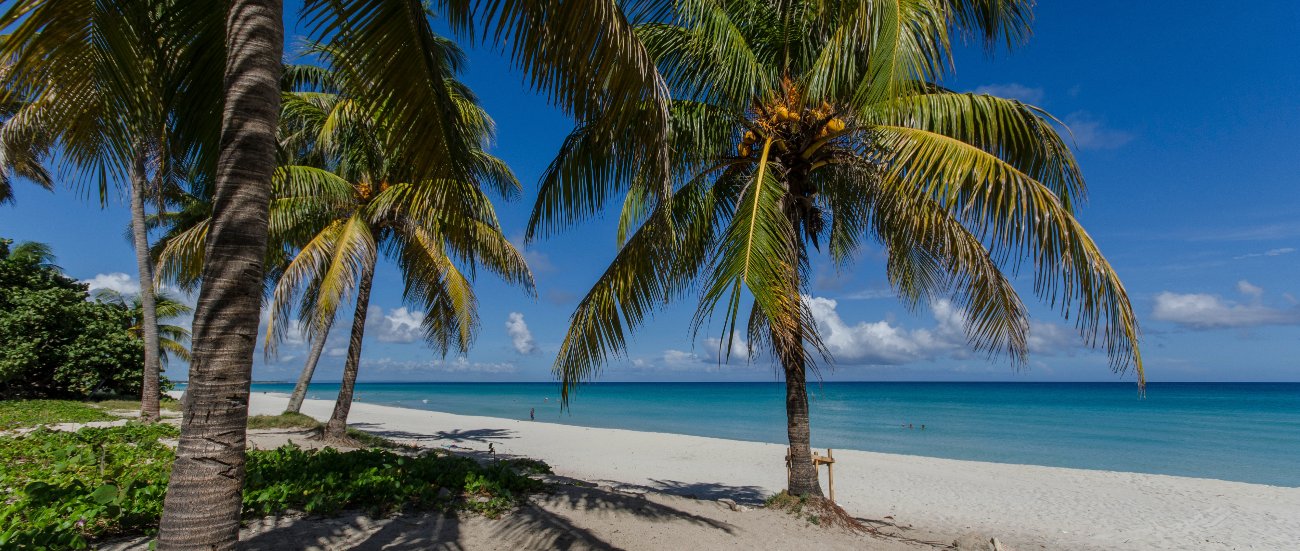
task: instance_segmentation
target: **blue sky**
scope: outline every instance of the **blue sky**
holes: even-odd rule
[[[1160,2],[1050,2],[1038,6],[1034,36],[1027,47],[989,57],[977,46],[959,49],[949,87],[1016,97],[1043,107],[1071,126],[1091,196],[1080,217],[1125,281],[1141,320],[1147,373],[1151,381],[1300,381],[1300,215],[1300,102],[1293,97],[1300,84],[1300,3],[1256,2],[1247,10],[1186,10],[1185,5]],[[836,273],[820,258],[810,300],[838,362],[823,373],[828,380],[1129,381],[1109,372],[1104,355],[1083,348],[1071,325],[1049,308],[1034,306],[1033,351],[1028,369],[1016,373],[1007,362],[970,354],[961,342],[960,313],[941,302],[912,315],[888,295],[878,249],[869,249],[849,271]],[[611,220],[607,216],[531,246],[527,253],[539,286],[536,300],[485,275],[477,280],[482,324],[475,347],[466,357],[437,358],[411,331],[420,313],[402,307],[399,278],[390,265],[377,273],[361,380],[545,380],[574,305],[616,251]],[[135,280],[133,256],[125,232],[129,212],[120,198],[103,211],[83,193],[62,189],[52,194],[18,181],[16,206],[0,206],[0,236],[51,243],[67,273],[102,286],[130,289]],[[466,80],[498,123],[494,153],[508,161],[528,190],[521,200],[498,207],[508,234],[520,236],[530,208],[537,179],[572,123],[523,86],[521,78],[493,51],[472,50]],[[688,330],[693,300],[665,308],[634,336],[628,358],[606,365],[602,381],[773,380],[774,369],[765,358],[749,363],[735,356],[724,366],[714,360],[718,327],[705,327],[694,343]],[[305,355],[305,345],[291,343],[273,360],[257,355],[254,374],[258,380],[293,380]],[[333,381],[341,371],[344,337],[336,330],[316,381]],[[185,364],[176,362],[168,375],[183,380]]]

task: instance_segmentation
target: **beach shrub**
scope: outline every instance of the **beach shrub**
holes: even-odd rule
[[[76,432],[59,432],[40,429],[23,436],[0,438],[0,489],[7,498],[0,510],[0,548],[86,548],[91,540],[111,536],[141,533],[156,530],[174,452],[159,442],[159,438],[176,437],[177,428],[163,424],[130,424],[122,427],[82,429]]]
[[[344,452],[333,449],[305,450],[291,444],[274,450],[249,454],[244,499],[245,513],[267,514],[289,509],[315,514],[330,514],[346,509],[363,509],[376,516],[386,515],[405,508],[446,510],[464,508],[494,517],[514,506],[524,495],[542,490],[543,484],[514,469],[508,461],[484,466],[471,458],[428,452],[412,457],[377,448]]]
[[[0,437],[0,491],[5,497],[0,508],[0,548],[84,548],[105,537],[153,534],[157,528],[174,453],[158,439],[178,437],[178,430],[169,424],[129,424],[121,427],[85,428],[74,433],[38,429],[24,436]],[[275,450],[249,450],[244,493],[244,516],[255,517],[292,510],[324,515],[357,508],[378,516],[405,510],[468,510],[495,518],[517,505],[527,494],[543,490],[543,483],[526,475],[546,466],[542,463],[510,460],[481,464],[471,458],[430,451],[412,457],[377,448],[343,452],[333,449],[305,450],[291,444]]]
[[[87,286],[65,275],[48,261],[48,255],[10,254],[10,241],[0,239],[0,397],[42,397],[85,398],[93,394],[140,395],[143,369],[143,341],[127,332],[131,322],[130,313],[124,308],[88,300]]]
[[[101,409],[81,402],[62,400],[0,400],[0,431],[46,424],[69,423],[79,423],[119,419],[106,413]]]

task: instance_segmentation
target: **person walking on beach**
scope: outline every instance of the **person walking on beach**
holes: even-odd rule
[[[530,421],[536,420],[535,419],[535,408],[530,408]]]

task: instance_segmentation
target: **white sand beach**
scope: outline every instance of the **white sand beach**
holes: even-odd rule
[[[1300,542],[1300,489],[1195,478],[964,461],[835,449],[836,500],[854,516],[916,527],[925,540],[943,544],[970,532],[995,536],[1015,549],[1296,549]],[[549,423],[459,415],[356,403],[349,416],[352,426],[400,441],[431,447],[455,447],[486,452],[490,443],[497,453],[546,460],[558,474],[614,487],[645,489],[712,500],[727,498],[754,504],[784,487],[783,446],[694,436],[580,427]],[[287,396],[255,392],[249,414],[276,414],[283,410]],[[320,419],[329,417],[333,401],[306,400],[302,412]],[[646,541],[645,549],[659,548]]]

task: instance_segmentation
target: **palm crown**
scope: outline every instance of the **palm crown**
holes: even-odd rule
[[[884,246],[888,279],[905,303],[913,307],[940,296],[953,295],[967,312],[969,341],[976,348],[1022,361],[1027,351],[1027,312],[1003,269],[1014,273],[1025,256],[1031,260],[1036,294],[1075,317],[1084,336],[1105,346],[1116,371],[1133,367],[1143,383],[1136,319],[1122,283],[1073,214],[1085,191],[1078,165],[1044,111],[1014,100],[949,91],[940,86],[952,29],[978,30],[989,43],[1023,37],[1027,16],[1019,2],[780,2],[748,0],[729,2],[682,2],[670,20],[638,25],[637,31],[672,90],[670,143],[674,193],[669,201],[656,198],[654,174],[624,136],[598,124],[582,125],[570,135],[545,176],[529,228],[530,238],[595,211],[608,198],[625,193],[619,228],[620,252],[577,309],[554,367],[567,391],[624,348],[624,331],[642,322],[651,308],[699,288],[696,328],[725,301],[725,334],[733,336],[744,296],[752,296],[747,334],[754,345],[765,345],[788,370],[805,366],[820,347],[816,327],[801,298],[810,265],[810,249],[824,249],[839,266],[849,262],[867,239]]]

